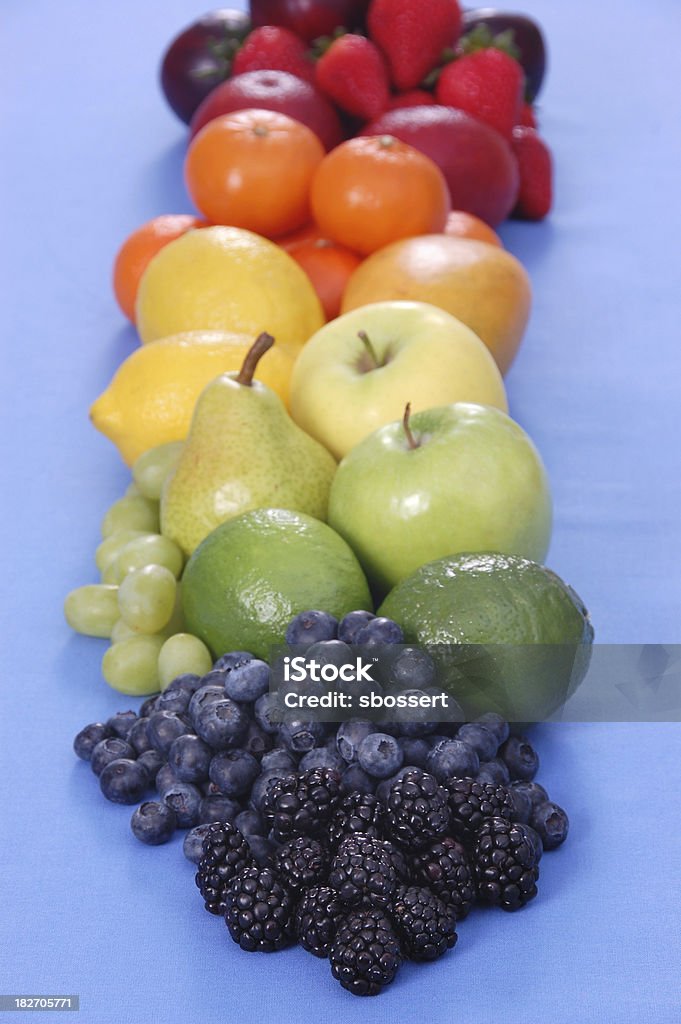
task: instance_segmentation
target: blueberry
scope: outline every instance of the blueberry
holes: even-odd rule
[[[444,742],[448,742],[452,737],[444,734],[444,732],[432,734],[425,737],[430,746],[431,750]],[[439,728],[442,729],[444,723],[439,723]]]
[[[430,749],[430,745],[428,741],[420,737],[399,737],[398,742],[402,750],[403,754],[404,763],[416,766],[420,768],[424,768]]]
[[[248,725],[248,729],[242,741],[242,747],[259,760],[273,747],[273,737],[266,733],[255,721],[251,720]]]
[[[559,805],[547,800],[534,807],[530,819],[530,824],[537,832],[545,850],[551,850],[562,844],[567,837],[569,829],[569,820],[567,814]]]
[[[479,759],[477,753],[465,743],[457,739],[443,741],[432,748],[426,763],[426,770],[437,778],[437,780],[441,783],[452,777],[475,777],[479,770]]]
[[[502,716],[494,712],[488,712],[475,719],[476,723],[483,724],[494,733],[497,743],[497,747],[501,746],[508,738],[510,733],[509,724]]]
[[[210,672],[206,673],[201,679],[201,686],[198,688],[201,689],[205,686],[220,686],[224,688],[227,670],[213,668]]]
[[[158,695],[152,695],[144,701],[139,710],[139,718],[148,717],[155,709],[156,702]]]
[[[166,762],[158,770],[155,776],[155,786],[159,795],[163,796],[164,791],[179,782],[172,769]]]
[[[126,740],[132,727],[136,723],[138,717],[136,712],[132,710],[126,710],[128,711],[118,712],[109,718],[106,723],[109,728],[111,735],[115,735]]]
[[[378,728],[371,722],[357,719],[343,722],[337,729],[336,738],[337,748],[342,758],[349,764],[357,761],[359,744],[369,735],[376,732]]]
[[[243,665],[232,669],[226,676],[225,685],[225,693],[233,700],[243,702],[254,702],[269,690],[270,680],[270,669],[268,663],[257,659],[252,659]]]
[[[257,865],[261,867],[266,867],[272,864],[274,854],[276,851],[276,846],[267,838],[255,835],[246,837],[252,855]]]
[[[400,709],[396,712],[400,719],[396,724],[400,735],[407,737],[422,737],[434,733],[438,726],[436,722],[428,721],[429,709],[419,704],[415,707]],[[413,688],[401,689],[401,694],[406,697],[414,697],[419,700],[426,695],[425,691]]]
[[[260,766],[263,773],[273,769],[282,769],[288,772],[294,771],[296,766],[296,762],[290,751],[281,747],[277,747],[263,755]]]
[[[157,751],[151,749],[144,752],[137,757],[137,763],[144,768],[151,783],[156,784],[156,777],[158,773],[166,764],[163,758]]]
[[[176,827],[176,817],[174,811],[165,804],[154,801],[148,801],[142,803],[133,813],[131,821],[131,829],[136,838],[147,845],[160,845],[168,841],[172,836]]]
[[[387,683],[402,688],[408,687],[422,689],[433,685],[436,681],[436,667],[432,658],[427,652],[415,647],[404,647],[389,664]]]
[[[528,794],[520,789],[509,787],[509,793],[513,807],[513,821],[523,824],[528,824],[532,811],[532,805]]]
[[[193,724],[195,725],[199,713],[207,704],[216,702],[225,698],[225,693],[224,686],[212,684],[207,686],[202,686],[193,694],[188,707],[188,712]]]
[[[488,727],[481,723],[464,723],[459,729],[456,738],[465,743],[477,752],[480,761],[487,761],[495,756],[498,745],[495,733]]]
[[[321,742],[325,735],[324,723],[317,721],[292,720],[283,723],[280,727],[277,735],[280,742],[289,749],[297,753],[304,753],[311,750]]]
[[[163,692],[183,691],[188,692],[191,696],[202,684],[202,677],[193,673],[188,673],[176,677],[170,682]]]
[[[73,749],[77,756],[83,760],[90,761],[95,747],[103,740],[111,737],[111,733],[108,725],[103,723],[93,723],[84,727],[76,736],[73,743]]]
[[[286,631],[285,638],[287,645],[312,644],[320,641],[333,640],[337,637],[338,623],[336,618],[326,612],[318,610],[310,610],[301,613],[291,620]]]
[[[525,737],[513,735],[509,737],[500,749],[499,754],[508,766],[510,774],[512,780],[531,781],[537,773],[539,766],[539,759],[537,753]]]
[[[544,850],[544,846],[541,838],[538,832],[528,824],[525,824],[525,833],[532,842],[534,849],[535,858],[534,861],[535,865],[538,865],[542,857]]]
[[[91,768],[95,775],[100,776],[104,768],[110,763],[119,759],[127,759],[134,760],[136,756],[133,747],[126,741],[116,736],[103,739],[94,747],[90,760]]]
[[[201,823],[209,823],[219,821],[226,821],[233,822],[241,810],[240,804],[228,796],[220,794],[213,794],[202,797],[199,807],[198,820]]]
[[[373,613],[363,610],[357,610],[346,614],[340,622],[338,628],[338,639],[348,644],[355,644],[357,633],[375,617]]]
[[[248,717],[239,705],[230,699],[226,698],[214,703],[210,703],[203,707],[197,716],[195,725],[197,734],[214,749],[220,750],[238,746],[248,730]]]
[[[209,776],[211,780],[220,790],[224,794],[233,798],[240,797],[248,794],[255,780],[260,773],[260,765],[256,758],[251,754],[242,749],[237,749],[223,753],[216,754],[210,762]]]
[[[218,658],[213,667],[213,671],[229,672],[234,669],[246,664],[255,657],[250,652],[242,651],[235,651],[224,654]]]
[[[127,740],[133,748],[138,756],[139,755],[153,749],[147,730],[148,718],[138,718],[131,729],[128,735]]]
[[[358,748],[358,761],[361,767],[366,773],[375,778],[384,779],[395,774],[400,768],[403,762],[403,752],[397,740],[388,734],[375,732],[366,737],[360,744]]]
[[[157,697],[155,710],[172,712],[181,715],[187,711],[192,695],[188,690],[179,688],[175,689],[167,689]]]
[[[246,809],[238,814],[235,818],[233,824],[246,838],[253,835],[264,836],[267,830],[262,818],[259,813],[251,809]]]
[[[329,665],[340,667],[352,660],[352,652],[349,646],[341,641],[336,639],[317,642],[309,646],[305,654],[306,660],[310,661],[315,660],[320,666]]]
[[[299,764],[299,771],[305,771],[311,768],[331,768],[342,772],[345,768],[346,764],[336,750],[331,750],[328,746],[314,748],[306,753],[302,758]]]
[[[507,765],[499,757],[494,759],[480,763],[480,768],[477,777],[478,781],[496,785],[508,786],[510,779]]]
[[[194,783],[203,781],[207,778],[212,755],[212,749],[198,737],[192,734],[184,734],[173,741],[168,753],[168,762],[178,781]]]
[[[183,829],[192,827],[199,823],[199,810],[202,800],[200,790],[193,784],[182,782],[177,782],[170,786],[165,788],[162,797],[163,802],[175,812],[177,823],[177,827]]]
[[[139,802],[149,785],[148,775],[142,766],[138,765],[135,761],[127,758],[122,758],[110,762],[104,768],[100,775],[100,787],[103,794],[110,802],[125,804],[133,804]]]
[[[271,768],[266,771],[261,773],[255,781],[252,787],[250,797],[250,806],[255,810],[262,814],[264,801],[265,796],[271,784],[291,774],[291,770],[282,768]]]
[[[175,713],[166,711],[154,711],[147,720],[147,735],[152,747],[166,758],[170,747],[176,738],[189,732],[189,727],[183,719]]]
[[[353,763],[347,767],[341,778],[340,788],[342,793],[345,795],[356,791],[365,794],[374,794],[376,780],[371,777],[362,769],[358,763]]]
[[[399,625],[390,619],[383,617],[374,617],[355,635],[354,644],[359,645],[388,645],[404,643],[404,635]]]
[[[276,734],[281,723],[281,705],[277,693],[266,693],[256,701],[254,708],[255,719],[259,726],[268,734]]]
[[[198,864],[202,858],[203,854],[203,842],[209,832],[212,822],[208,822],[194,827],[186,833],[183,842],[183,852],[185,857],[193,864]]]
[[[514,791],[522,791],[529,799],[531,808],[534,809],[538,804],[543,803],[549,800],[548,794],[544,787],[533,781],[525,781],[521,780],[512,783],[511,789]]]

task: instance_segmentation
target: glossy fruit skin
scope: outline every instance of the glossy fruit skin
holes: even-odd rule
[[[287,250],[309,277],[321,302],[327,321],[333,319],[339,315],[343,295],[349,279],[361,262],[361,257],[348,248],[328,239],[320,237],[315,240],[310,240]]]
[[[422,152],[438,165],[448,185],[452,208],[472,213],[493,227],[505,219],[512,210],[518,193],[519,179],[517,163],[507,142],[495,131],[466,113],[436,104],[398,109],[386,113],[363,128],[360,135],[392,135]]]
[[[232,65],[234,74],[240,74],[254,70],[284,70],[314,84],[314,63],[306,46],[299,36],[285,27],[268,25],[256,28],[247,36],[234,58]]]
[[[467,238],[484,242],[504,248],[501,240],[495,231],[479,218],[464,211],[454,209],[449,215],[444,231],[446,235],[458,238]]]
[[[342,26],[347,29],[362,28],[368,0],[287,0],[251,0],[250,7],[253,26],[278,25],[291,29],[308,43],[321,36],[331,35],[335,29]]]
[[[210,120],[237,110],[252,108],[266,109],[287,115],[307,125],[320,139],[326,150],[330,150],[344,139],[344,134],[336,111],[324,96],[311,84],[288,72],[273,70],[256,70],[234,76],[217,86],[196,110],[190,125],[190,138],[194,137]]]
[[[251,21],[247,14],[240,10],[223,9],[204,15],[181,32],[169,45],[162,59],[160,70],[160,83],[167,102],[181,120],[188,124],[201,101],[221,82],[229,76],[231,69],[231,60],[238,47],[251,30]]]
[[[481,8],[463,11],[462,33],[466,34],[480,24],[488,27],[493,36],[512,29],[513,40],[519,52],[519,62],[523,68],[526,77],[525,90],[526,99],[531,102],[536,98],[541,89],[546,70],[547,58],[545,41],[541,30],[536,21],[522,14],[508,13],[492,8]]]
[[[362,254],[369,254],[395,240],[443,229],[451,207],[446,182],[436,164],[413,147],[382,133],[380,138],[372,139],[358,137],[347,141],[326,156],[317,169],[312,181],[311,204],[314,217],[323,232],[336,241]]]

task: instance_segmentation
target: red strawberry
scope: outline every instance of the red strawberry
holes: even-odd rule
[[[316,85],[345,112],[367,120],[377,117],[385,110],[389,100],[389,83],[387,66],[379,49],[368,39],[359,35],[345,34],[336,39],[316,64]]]
[[[510,139],[514,126],[518,123],[523,99],[524,77],[520,64],[506,53],[494,47],[490,47],[462,56],[444,68],[438,80],[436,94],[439,103],[463,110],[494,128],[506,138]]]
[[[386,109],[391,110],[410,107],[435,104],[435,98],[433,94],[424,89],[413,89],[396,95],[391,98]]]
[[[551,209],[552,201],[552,157],[549,149],[535,129],[524,126],[518,126],[513,129],[511,145],[518,162],[520,178],[520,186],[516,205],[513,211],[513,216],[531,220],[539,220],[545,217]]]
[[[461,31],[461,13],[458,0],[430,0],[426,3],[421,0],[372,0],[367,13],[367,22],[369,34],[385,54],[389,65],[392,82],[401,91],[415,88],[438,63],[444,49],[455,45]]]
[[[241,47],[237,52],[232,63],[232,76],[255,70],[273,70],[286,71],[314,85],[314,66],[304,42],[290,30],[276,26],[265,26],[255,29],[246,37]]]
[[[535,111],[531,104],[525,102],[521,107],[520,115],[517,124],[523,126],[537,128],[537,124]]]

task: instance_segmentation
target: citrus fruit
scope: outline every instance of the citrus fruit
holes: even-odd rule
[[[324,156],[324,147],[313,131],[301,122],[275,111],[253,108],[234,112],[217,117],[204,126],[190,144],[185,161],[185,179],[190,196],[198,208],[212,221],[249,229],[270,237],[281,235],[300,227],[309,219],[309,190],[313,175]]]
[[[501,240],[495,231],[481,219],[470,213],[460,210],[452,210],[449,215],[443,233],[451,237],[466,238],[486,242],[503,248]]]
[[[246,513],[217,527],[197,548],[187,563],[183,578],[183,601],[188,630],[206,643],[216,657],[229,650],[248,650],[268,660],[273,646],[284,643],[286,627],[294,615],[311,608],[324,609],[338,618],[352,610],[372,607],[365,577],[351,549],[329,526],[307,515],[281,509],[261,509]]]
[[[274,243],[254,233],[235,227],[214,226],[186,234],[166,246],[152,259],[141,280],[137,303],[137,326],[143,343],[189,330],[218,330],[245,333],[254,338],[263,330],[272,334],[280,345],[302,345],[324,322],[321,306],[309,278],[290,256]]]
[[[402,626],[406,641],[433,646],[448,686],[468,716],[494,709],[513,721],[538,721],[559,708],[582,680],[588,668],[593,630],[586,608],[578,595],[553,572],[533,561],[516,556],[493,553],[464,553],[427,563],[392,590],[377,613],[392,618]]]
[[[441,307],[471,328],[489,348],[503,374],[508,370],[519,346],[529,317],[531,294],[529,278],[519,261],[504,249],[481,241],[450,237],[440,234],[408,239],[393,243],[364,260],[349,280],[342,304],[343,312],[378,301],[393,299],[408,299],[425,302]]]
[[[324,237],[318,232],[316,237],[312,237],[298,243],[284,246],[309,277],[319,298],[327,320],[331,320],[338,316],[343,295],[350,277],[362,261],[361,257],[346,247]]]
[[[131,464],[144,452],[158,445],[183,439],[187,436],[196,400],[203,389],[212,379],[226,372],[239,370],[253,342],[252,336],[216,331],[196,331],[177,334],[138,348],[121,364],[107,388],[91,407],[90,417],[95,427],[115,443],[126,463]],[[286,402],[294,357],[284,345],[275,344],[262,358],[258,366],[257,378],[273,389]]]
[[[412,147],[388,135],[369,138],[357,137],[346,141],[326,155],[317,169],[312,182],[311,203],[314,219],[325,235],[359,253],[368,254],[399,239],[443,230],[450,207],[449,193],[442,173],[434,162]]]
[[[129,235],[123,243],[116,256],[113,271],[113,287],[116,300],[123,313],[131,322],[135,323],[135,306],[139,282],[149,262],[156,253],[167,244],[191,229],[205,227],[207,222],[192,215],[184,214],[161,215],[143,224]]]

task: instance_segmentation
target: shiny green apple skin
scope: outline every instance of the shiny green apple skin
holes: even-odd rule
[[[507,404],[502,377],[488,349],[468,327],[442,309],[426,303],[407,301],[384,301],[358,308],[326,324],[305,344],[295,363],[290,386],[290,412],[297,424],[327,448],[338,460],[376,428],[401,417],[407,401],[414,411],[461,401],[492,405],[506,412]],[[358,332],[365,331],[378,362],[374,364]]]
[[[374,589],[382,595],[425,563],[457,552],[492,551],[519,555],[541,563],[547,552],[551,535],[552,509],[549,483],[540,457],[530,438],[509,416],[494,408],[467,403],[459,403],[414,414],[409,422],[417,447],[411,449],[401,420],[380,428],[350,452],[339,465],[330,493],[328,523],[351,545]]]

